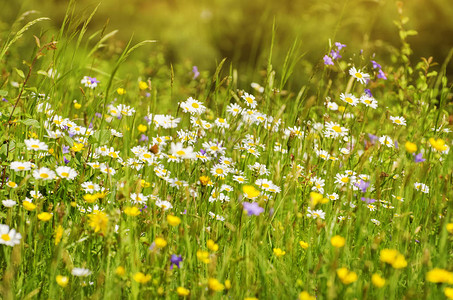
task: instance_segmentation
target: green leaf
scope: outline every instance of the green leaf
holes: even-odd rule
[[[438,72],[437,74],[437,71],[432,71],[430,72],[425,76],[430,77],[437,76]]]
[[[34,119],[25,119],[27,120],[22,120],[16,121],[23,124],[27,126],[31,126],[40,129],[38,128],[42,128],[41,127],[38,121]]]
[[[2,90],[0,90],[0,96],[2,97],[6,97],[8,95],[8,91]]]
[[[23,71],[19,69],[15,68],[14,67],[15,70],[22,79],[25,79],[25,76]]]
[[[106,130],[102,130],[96,131],[93,135],[93,139],[94,137],[95,141],[101,145],[107,143],[109,140],[111,135],[110,130],[104,129]]]

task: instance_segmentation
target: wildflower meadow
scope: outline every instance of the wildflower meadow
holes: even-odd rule
[[[26,12],[1,35],[0,128],[0,299],[412,299],[453,299],[453,174],[452,139],[453,109],[451,75],[446,72],[453,52],[443,61],[412,56],[410,37],[416,35],[401,10],[396,21],[395,34],[400,36],[400,47],[391,50],[387,61],[372,52],[349,46],[347,40],[326,40],[324,49],[302,79],[292,76],[304,55],[294,50],[302,43],[296,39],[277,71],[272,58],[278,27],[272,29],[267,60],[254,81],[245,82],[237,66],[223,59],[206,71],[191,63],[166,64],[159,53],[144,61],[139,56],[158,47],[159,40],[129,41],[116,53],[106,54],[115,36],[103,27],[88,35],[87,30],[95,11],[81,20],[73,17],[70,5],[59,29],[35,31],[49,19]],[[33,41],[24,51],[20,41]]]

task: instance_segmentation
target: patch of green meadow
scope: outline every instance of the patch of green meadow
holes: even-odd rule
[[[289,48],[278,73],[273,65],[276,29],[271,37],[268,60],[258,82],[242,84],[236,67],[220,60],[213,74],[188,64],[166,65],[161,52],[145,63],[137,59],[135,53],[160,47],[154,40],[126,44],[120,51],[109,52],[106,41],[115,38],[102,28],[88,37],[87,28],[94,13],[85,19],[73,18],[69,9],[59,30],[33,36],[29,32],[47,19],[37,19],[28,23],[20,18],[4,36],[0,56],[2,64],[0,116],[2,124],[1,143],[0,273],[2,298],[66,298],[120,299],[175,298],[342,299],[452,299],[452,222],[451,85],[446,78],[447,61],[437,65],[431,57],[414,63],[408,37],[416,33],[407,28],[407,21],[401,14],[397,22],[402,47],[394,50],[392,65],[378,64],[380,58],[333,40],[303,81],[308,83],[295,91],[287,85],[302,56],[297,41]],[[30,38],[35,44],[26,57],[19,57],[16,42]]]

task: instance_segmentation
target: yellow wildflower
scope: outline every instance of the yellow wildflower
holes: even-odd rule
[[[453,223],[448,223],[446,226],[447,231],[452,234],[453,234]]]
[[[260,191],[259,191],[254,187],[250,185],[244,185],[242,189],[244,194],[246,198],[253,199],[259,196],[260,195]]]
[[[179,217],[172,215],[167,215],[167,222],[172,226],[177,226],[181,223],[181,219]]]
[[[138,127],[138,131],[143,133],[147,131],[147,126],[142,124],[139,124]]]
[[[145,274],[141,272],[138,272],[133,275],[133,277],[134,281],[144,284],[151,280],[151,275],[147,274],[145,276]]]
[[[23,206],[26,210],[31,211],[35,210],[36,209],[36,205],[31,202],[27,201],[23,201]]]
[[[118,266],[115,271],[115,274],[119,276],[124,276],[126,272],[125,268],[121,266]]]
[[[176,290],[177,294],[180,296],[185,296],[189,295],[190,291],[190,290],[183,287],[178,287]]]
[[[55,245],[58,245],[60,242],[62,238],[64,231],[63,227],[60,225],[59,224],[55,231]]]
[[[107,214],[101,211],[99,211],[95,210],[93,213],[88,215],[90,219],[89,222],[90,227],[92,227],[95,232],[103,231],[101,233],[105,233],[107,229],[108,222],[108,218]]]
[[[384,286],[386,282],[386,280],[378,274],[373,274],[371,279],[374,286],[378,287],[379,288]]]
[[[440,139],[435,140],[434,138],[430,138],[429,141],[432,147],[436,149],[437,151],[441,152],[447,150],[448,147],[445,145],[445,141],[439,138]]]
[[[209,252],[201,250],[198,250],[197,253],[197,258],[204,263],[207,264],[210,262],[209,253]]]
[[[308,243],[303,241],[299,241],[300,246],[304,249],[306,249],[310,246],[309,245]]]
[[[69,282],[69,278],[66,276],[58,275],[57,274],[56,279],[57,284],[61,286],[62,287],[66,287]]]
[[[446,283],[453,284],[453,273],[443,269],[438,268],[434,268],[434,269],[426,273],[426,280],[430,282],[437,283]]]
[[[200,176],[199,178],[200,182],[203,186],[208,185],[208,184],[210,180],[211,179],[207,176]]]
[[[37,215],[38,219],[44,222],[48,221],[52,218],[52,214],[47,212],[42,212]]]
[[[140,81],[139,84],[139,88],[140,90],[144,90],[148,88],[148,84],[145,82],[144,81]]]
[[[445,296],[449,299],[453,299],[453,288],[447,287],[444,290],[444,292]]]
[[[332,246],[337,247],[335,248],[340,248],[344,246],[345,244],[345,238],[342,237],[338,235],[335,236],[331,238],[331,242]]]
[[[339,277],[343,284],[350,284],[356,281],[358,278],[356,273],[347,269],[347,268],[344,267],[342,268],[337,269],[337,276]]]
[[[210,249],[211,251],[215,251],[214,252],[218,250],[219,248],[218,244],[216,244],[213,240],[209,239],[207,242],[207,246],[209,250]]]
[[[136,207],[135,206],[131,207],[127,207],[123,209],[125,210],[123,210],[126,215],[134,217],[140,215],[141,211]]]
[[[115,91],[120,95],[124,95],[126,92],[127,91],[123,88],[119,88]]]
[[[284,256],[286,253],[286,251],[281,250],[283,249],[278,248],[274,248],[273,251],[274,254],[278,257]]]
[[[316,300],[316,297],[312,296],[306,291],[303,291],[299,294],[298,299],[301,300]]]
[[[208,279],[208,283],[209,289],[210,289],[217,292],[220,291],[224,290],[225,286],[218,281],[218,280],[214,278],[210,278]]]
[[[417,151],[417,146],[416,144],[409,141],[408,140],[405,144],[406,151],[412,154],[413,153]]]
[[[164,248],[167,244],[167,241],[164,239],[160,237],[157,237],[154,242],[155,242],[156,247],[160,248]]]

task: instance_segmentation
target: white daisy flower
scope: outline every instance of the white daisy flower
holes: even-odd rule
[[[354,67],[353,67],[349,70],[349,74],[355,78],[361,83],[365,85],[370,78],[370,75],[359,70]]]
[[[352,94],[348,93],[347,94],[341,93],[340,95],[340,99],[345,102],[351,105],[351,106],[355,106],[359,103],[359,99]]]

